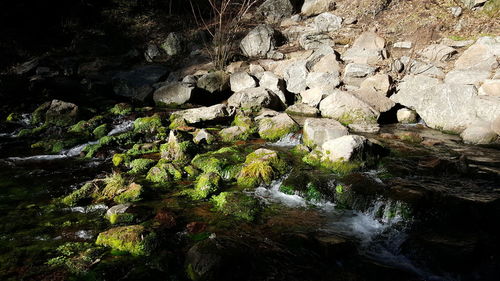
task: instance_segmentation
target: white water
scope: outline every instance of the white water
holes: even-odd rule
[[[131,120],[126,120],[121,123],[115,126],[108,134],[108,136],[111,136],[119,134],[132,130],[134,127],[134,122]]]
[[[290,133],[292,134],[288,134],[276,142],[271,144],[271,145],[276,146],[292,147],[297,145],[301,143],[302,134],[298,133]]]
[[[7,160],[13,162],[31,162],[46,161],[63,159],[77,156],[89,145],[95,144],[98,142],[96,141],[91,141],[93,142],[88,142],[84,144],[81,144],[69,149],[61,151],[59,154],[51,155],[39,155],[24,157],[10,157],[5,160]]]
[[[102,204],[97,204],[93,205],[85,206],[80,206],[63,209],[65,210],[73,212],[82,213],[89,213],[97,211],[105,211],[109,208],[106,205]]]

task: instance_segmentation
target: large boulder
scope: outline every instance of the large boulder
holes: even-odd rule
[[[462,139],[465,143],[474,144],[488,144],[496,140],[498,136],[491,128],[490,122],[479,121],[481,122],[475,122],[465,129],[461,134]]]
[[[304,103],[297,103],[293,105],[288,107],[285,111],[287,113],[293,115],[306,116],[311,117],[315,117],[319,115],[319,110],[316,108]]]
[[[347,91],[336,90],[320,102],[319,108],[323,117],[327,117],[335,119],[344,124],[359,123],[376,123],[380,113],[376,110]]]
[[[489,37],[484,37],[479,39],[476,43],[471,46],[456,60],[455,65],[455,70],[470,70],[491,71],[499,66],[497,58],[500,54],[500,40]]]
[[[311,16],[320,14],[324,12],[327,12],[335,7],[335,0],[305,0],[303,5],[301,9],[301,13],[306,16]]]
[[[271,141],[275,141],[291,133],[293,133],[299,130],[298,124],[286,113],[280,113],[273,116],[260,118],[260,116],[255,120],[258,120],[258,132],[261,138]]]
[[[182,120],[188,124],[194,124],[211,121],[224,120],[233,116],[234,114],[234,108],[227,106],[223,104],[218,104],[213,106],[207,107],[202,107],[183,110],[172,113],[171,120]]]
[[[300,95],[302,103],[306,104],[313,107],[318,107],[321,101],[330,94],[331,94],[331,89],[316,88],[312,88],[301,92]]]
[[[211,93],[220,92],[227,90],[229,87],[229,79],[230,79],[228,74],[222,71],[216,71],[205,74],[197,80],[197,87],[205,90]]]
[[[245,72],[237,72],[232,74],[231,73],[230,81],[231,91],[236,92],[241,91],[248,88],[253,88],[257,86],[257,84],[255,80],[252,76]]]
[[[169,105],[180,105],[185,103],[190,100],[194,87],[187,83],[175,82],[168,85],[162,87],[156,90],[153,94],[153,99],[156,104]]]
[[[333,162],[342,161],[363,160],[361,159],[366,158],[362,155],[367,152],[369,141],[365,137],[357,135],[347,135],[325,142],[322,146],[323,158],[327,159]]]
[[[450,60],[457,51],[453,48],[445,45],[439,44],[433,44],[428,46],[420,52],[420,55],[430,62],[435,63],[441,63]]]
[[[286,89],[284,80],[272,72],[268,71],[261,73],[260,79],[259,82],[260,87],[263,87],[268,89],[272,91],[279,97],[281,101],[285,104],[287,103],[286,99],[285,92]]]
[[[265,24],[260,24],[248,33],[242,40],[240,44],[240,47],[244,55],[248,57],[266,58],[268,54],[275,49],[277,42],[277,33],[272,26]]]
[[[287,69],[284,75],[284,78],[286,82],[286,86],[288,91],[294,93],[299,93],[307,89],[307,79],[309,72],[307,66],[307,60],[298,60],[291,64]]]
[[[344,61],[355,63],[364,64],[374,64],[386,57],[385,52],[385,40],[374,32],[368,31],[361,34],[354,42],[351,48],[345,51],[342,57]]]
[[[154,91],[153,85],[161,80],[168,72],[165,67],[156,65],[150,65],[146,66],[140,67],[130,71],[117,73],[113,78],[113,89],[115,94],[126,97],[138,100],[143,101]]]
[[[282,19],[291,16],[294,12],[294,6],[290,0],[267,0],[257,8],[256,13],[261,15],[266,18],[266,21],[270,23],[278,23]]]
[[[443,82],[453,84],[476,85],[477,86],[483,81],[491,76],[491,74],[489,71],[467,70],[455,70],[448,72]]]
[[[178,33],[174,32],[172,32],[167,35],[167,37],[163,43],[162,43],[161,47],[165,52],[167,55],[172,56],[180,54],[183,52],[183,40],[182,36]]]
[[[326,118],[309,118],[305,120],[303,131],[303,141],[306,146],[313,148],[317,146],[321,147],[325,142],[341,137],[349,134],[348,129],[339,122],[335,120]]]
[[[283,103],[279,97],[275,93],[268,89],[261,87],[256,88],[251,88],[243,90],[239,92],[234,93],[228,100],[228,105],[243,109],[244,110],[254,111],[258,111],[263,108],[269,108],[279,110],[284,107]]]
[[[334,53],[330,53],[332,54],[327,54],[321,57],[313,66],[311,70],[313,72],[318,72],[335,73],[339,74],[341,67],[339,62],[337,59],[337,55]]]
[[[395,104],[394,102],[387,97],[388,92],[390,85],[390,79],[388,75],[384,74],[380,74],[373,76],[366,79],[362,82],[358,90],[353,92],[357,97],[371,106],[375,109],[380,112],[385,112],[390,110]]]
[[[40,106],[33,112],[32,119],[32,123],[37,124],[43,122],[48,125],[66,126],[74,124],[78,117],[79,111],[78,106],[72,103],[62,101],[58,100],[53,100],[50,102],[45,103]]]

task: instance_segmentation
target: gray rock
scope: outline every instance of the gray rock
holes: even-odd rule
[[[19,75],[27,74],[28,73],[36,69],[38,66],[40,62],[40,60],[39,58],[35,58],[18,65],[14,68],[14,72]]]
[[[327,12],[335,7],[335,0],[305,0],[303,5],[301,9],[301,13],[305,16],[311,16],[320,14],[324,12]]]
[[[354,124],[349,124],[348,127],[350,130],[351,131],[357,133],[378,133],[380,130],[380,128],[378,124],[362,124],[352,123]]]
[[[132,204],[119,204],[114,206],[113,206],[106,211],[106,218],[108,218],[108,220],[111,216],[119,214],[124,214],[131,205]]]
[[[314,107],[318,107],[321,101],[322,100],[330,94],[331,89],[316,88],[312,88],[301,92],[300,94],[302,103],[307,104],[310,106]]]
[[[491,130],[495,132],[496,134],[500,136],[500,116],[497,117],[492,121],[490,126]]]
[[[300,34],[299,41],[300,46],[306,50],[312,50],[317,49],[323,46],[333,46],[334,42],[331,37],[327,34],[313,32],[310,32],[306,33]]]
[[[374,64],[386,57],[385,52],[385,40],[374,32],[368,31],[361,34],[354,42],[352,47],[345,51],[342,57],[344,61],[361,64]]]
[[[326,142],[349,134],[347,128],[337,121],[332,119],[326,118],[309,118],[305,120],[303,131],[303,138],[304,144],[311,148],[318,146],[320,147]]]
[[[320,102],[319,108],[322,116],[332,118],[337,120],[344,124],[357,123],[376,123],[380,113],[376,110],[350,93],[344,91],[336,90]]]
[[[261,15],[265,17],[267,22],[272,23],[277,23],[284,18],[289,17],[294,13],[294,7],[290,0],[267,0],[257,8],[256,13]]]
[[[331,53],[323,56],[313,65],[311,71],[314,72],[318,72],[333,73],[339,75],[339,74],[341,67],[339,62],[335,53]]]
[[[174,32],[172,32],[167,35],[167,37],[163,43],[162,43],[161,47],[165,52],[167,55],[172,56],[180,54],[183,52],[183,40],[182,36],[178,33]]]
[[[485,40],[480,42],[479,39],[476,43],[471,46],[459,57],[455,63],[455,70],[472,70],[487,71],[491,71],[498,67],[498,62],[496,57],[500,51],[500,47],[498,43],[490,43]]]
[[[196,130],[193,134],[193,141],[195,144],[199,144],[203,142],[210,144],[214,141],[215,141],[215,137],[206,130],[204,129],[198,129],[200,130]]]
[[[453,6],[455,7],[450,7],[449,9],[451,14],[455,17],[459,17],[462,13],[462,8],[459,6]]]
[[[335,31],[341,28],[342,26],[342,18],[328,12],[324,12],[314,18],[314,23],[315,27],[318,32],[330,32]]]
[[[249,129],[248,127],[236,126],[233,126],[223,129],[219,132],[219,136],[221,137],[223,141],[227,142],[231,142],[242,139],[242,136],[246,134]]]
[[[158,57],[161,55],[160,51],[156,45],[154,44],[149,44],[146,49],[144,53],[144,56],[147,62],[152,62]]]
[[[288,114],[284,113],[278,113],[276,116],[260,118],[258,120],[258,132],[261,138],[272,141],[276,141],[289,134],[295,132],[299,130],[299,126]]]
[[[265,58],[269,52],[275,49],[276,41],[276,31],[269,25],[264,24],[260,24],[248,33],[242,40],[240,44],[240,47],[244,55],[248,57]]]
[[[264,108],[268,108],[280,110],[284,107],[282,102],[278,96],[270,90],[262,87],[252,88],[246,89],[242,91],[234,93],[228,100],[228,105],[240,108],[243,110],[258,111]]]
[[[486,122],[475,122],[465,129],[461,134],[462,139],[465,143],[474,144],[488,144],[493,142],[496,140],[498,135],[491,128],[490,123]]]
[[[346,161],[361,159],[362,155],[365,151],[369,142],[365,137],[356,135],[347,135],[325,142],[322,146],[323,158],[329,160],[333,162],[341,161],[345,162]]]
[[[500,80],[496,79],[497,80],[491,80],[487,79],[489,80],[484,80],[483,84],[481,86],[478,91],[479,96],[480,95],[495,96],[500,96]]]
[[[266,71],[261,74],[261,77],[259,83],[260,87],[263,87],[271,90],[272,91],[279,97],[283,104],[286,104],[286,98],[284,93],[286,89],[284,80],[282,79],[272,72]]]
[[[299,93],[307,89],[307,85],[306,80],[309,72],[306,66],[307,62],[306,60],[298,60],[290,65],[284,74],[284,78],[286,82],[286,89],[290,92],[295,93]]]
[[[197,87],[205,90],[211,93],[219,92],[227,90],[229,87],[229,75],[222,71],[215,71],[206,74],[200,77],[197,81]]]
[[[390,85],[390,80],[388,75],[384,74],[379,74],[374,76],[373,76],[366,79],[362,82],[359,89],[353,92],[354,95],[375,109],[380,112],[385,112],[390,110],[395,104],[394,102],[387,97],[388,92]]]
[[[413,44],[412,42],[408,41],[404,41],[402,42],[397,42],[393,44],[393,48],[410,49],[412,48]]]
[[[461,1],[466,7],[470,9],[484,5],[488,0],[461,0]]]
[[[175,82],[157,89],[153,94],[153,99],[156,104],[173,105],[181,105],[185,103],[190,100],[192,92],[194,88],[190,84],[184,83]]]
[[[148,65],[150,66],[143,66],[127,72],[120,72],[115,75],[112,80],[114,93],[118,95],[142,101],[143,101],[154,91],[153,84],[159,82],[168,72],[164,66]]]
[[[472,45],[474,42],[474,40],[453,40],[449,38],[444,38],[441,40],[441,44],[451,47],[456,48],[461,48]]]
[[[50,103],[46,112],[45,113],[45,124],[49,124],[53,125],[64,126],[70,125],[75,123],[78,117],[79,111],[78,106],[72,103],[62,101],[53,99]]]
[[[218,104],[213,106],[207,107],[202,107],[183,110],[172,113],[172,117],[170,118],[183,120],[190,125],[208,121],[226,120],[234,115],[235,111],[231,106],[227,106],[223,104]]]
[[[359,86],[363,80],[365,80],[367,77],[372,76],[375,72],[377,68],[369,65],[365,64],[350,63],[345,67],[343,80],[345,84],[353,85],[355,86]]]
[[[417,121],[417,115],[416,111],[406,108],[402,108],[397,111],[397,118],[398,122],[405,124],[416,123]]]
[[[297,103],[293,105],[288,107],[285,111],[287,113],[291,115],[297,115],[302,116],[315,117],[319,115],[319,110],[315,107],[313,107],[307,104],[301,103]]]
[[[310,72],[307,77],[306,82],[307,87],[312,88],[334,89],[335,88],[339,85],[340,85],[340,81],[338,73],[313,72]]]
[[[445,73],[438,67],[432,64],[419,61],[415,60],[411,60],[409,61],[405,61],[405,67],[408,71],[408,73],[416,75],[425,75],[430,77],[439,78],[443,78],[445,77]]]
[[[489,71],[466,70],[453,70],[448,73],[445,77],[444,83],[448,83],[453,84],[474,85],[478,86],[481,82],[487,79],[492,75]]]
[[[230,77],[230,81],[231,91],[236,92],[249,88],[253,88],[257,86],[257,84],[255,80],[252,76],[245,72],[235,72],[237,73],[233,73]]]
[[[429,62],[438,63],[444,62],[449,60],[458,52],[453,48],[449,47],[445,45],[439,44],[432,44],[420,52],[420,55],[428,60]]]

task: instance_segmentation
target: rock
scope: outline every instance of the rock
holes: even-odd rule
[[[441,44],[451,47],[456,48],[461,48],[466,47],[471,45],[476,41],[472,40],[455,40],[448,38],[444,38],[441,40]]]
[[[233,62],[226,66],[226,72],[232,74],[236,73],[237,72],[245,72],[249,67],[248,63],[245,61],[235,61],[237,62]]]
[[[313,88],[302,92],[300,94],[302,101],[302,103],[306,104],[312,107],[318,107],[322,99],[328,96],[330,92],[327,90],[320,88]]]
[[[359,86],[364,79],[374,74],[377,68],[364,64],[350,63],[345,67],[344,74],[344,83],[355,86]]]
[[[354,42],[352,47],[345,51],[342,57],[344,61],[360,64],[373,64],[385,58],[385,40],[374,32],[368,31],[361,34]]]
[[[491,130],[495,132],[496,134],[500,136],[500,116],[496,117],[491,123]]]
[[[444,83],[457,84],[470,85],[474,85],[478,86],[482,81],[490,77],[491,73],[488,71],[463,70],[451,70],[445,77]]]
[[[119,204],[114,206],[113,206],[107,210],[105,216],[110,222],[112,224],[123,222],[127,222],[127,220],[126,216],[127,216],[126,212],[132,204]],[[133,214],[130,214],[129,218],[132,219]]]
[[[337,55],[334,53],[330,54],[328,54],[323,56],[319,59],[317,63],[314,64],[311,70],[313,72],[320,72],[331,73],[339,75],[340,70],[341,68],[340,64],[337,59]]]
[[[404,63],[405,67],[410,74],[419,75],[419,74],[426,75],[430,77],[439,78],[444,78],[445,76],[444,72],[439,68],[432,64],[425,63],[420,61],[412,60],[411,61],[409,57],[405,57],[401,59]]]
[[[269,149],[261,148],[247,155],[243,166],[237,178],[237,182],[239,186],[249,188],[256,187],[261,184],[270,184],[273,179],[277,178],[285,172],[286,167],[286,163],[280,159],[277,152]]]
[[[135,99],[141,101],[143,101],[152,93],[154,89],[152,85],[160,81],[168,72],[166,68],[162,66],[152,65],[144,66],[127,72],[120,72],[115,75],[112,80],[113,82],[113,89],[115,94],[126,97]]]
[[[462,13],[462,8],[459,6],[453,6],[455,7],[450,7],[449,9],[451,14],[455,17],[459,17]]]
[[[215,142],[215,137],[211,134],[205,129],[200,129],[196,131],[195,131],[193,135],[193,142],[196,144],[205,143],[207,144],[211,144],[214,140]]]
[[[245,72],[236,72],[231,75],[230,78],[231,91],[236,92],[249,88],[253,88],[257,86],[257,84],[254,78],[247,73]]]
[[[267,0],[257,8],[256,13],[261,15],[265,17],[267,22],[272,23],[278,23],[282,19],[291,16],[294,12],[294,7],[290,0]]]
[[[263,108],[269,108],[279,110],[283,108],[283,104],[280,98],[274,93],[270,90],[262,87],[252,88],[246,89],[242,91],[234,93],[228,100],[228,105],[233,106],[239,108],[243,110],[258,111]]]
[[[491,143],[497,139],[498,134],[492,130],[489,122],[475,122],[465,129],[460,135],[465,143],[474,144],[487,144]]]
[[[192,136],[189,134],[181,131],[175,130],[170,130],[167,143],[161,145],[160,150],[161,158],[169,162],[172,162],[176,164],[183,165],[187,164],[191,159],[193,153],[194,147],[192,141]]]
[[[401,42],[397,42],[393,44],[393,48],[410,49],[412,48],[413,44],[412,42],[408,41],[403,41]]]
[[[244,55],[248,57],[265,58],[269,52],[275,49],[276,45],[276,31],[269,25],[264,24],[260,24],[248,33],[242,40],[240,44],[240,47]]]
[[[314,50],[322,47],[323,46],[332,46],[335,44],[331,37],[328,35],[323,33],[311,32],[305,32],[300,34],[299,38],[298,38],[300,46],[306,50]]]
[[[197,83],[197,87],[205,90],[211,93],[220,92],[227,90],[229,87],[229,75],[222,71],[214,71],[216,72],[211,72],[204,75],[198,79]]]
[[[315,27],[318,32],[330,32],[335,31],[341,28],[342,24],[342,18],[328,12],[324,12],[314,18],[314,23]]]
[[[461,0],[461,1],[466,7],[470,9],[484,5],[488,0]]]
[[[498,62],[496,58],[500,49],[497,44],[487,44],[487,42],[484,43],[478,40],[478,41],[466,50],[464,52],[457,60],[455,63],[455,70],[466,70],[464,69],[472,70],[487,71],[491,71],[498,67]]]
[[[390,85],[390,80],[388,75],[384,74],[378,74],[364,80],[361,84],[359,89],[353,92],[354,95],[372,107],[376,110],[380,112],[385,112],[390,110],[395,104],[394,102],[387,97],[388,92]]]
[[[445,62],[451,59],[453,55],[454,55],[458,52],[453,48],[449,47],[445,45],[439,44],[432,44],[420,52],[420,55],[425,58],[430,62],[437,63]]]
[[[283,103],[284,104],[286,104],[286,98],[284,93],[286,89],[284,80],[282,79],[272,72],[267,71],[262,73],[259,82],[260,87],[263,87],[268,89],[274,92],[280,99]]]
[[[361,160],[369,142],[365,137],[356,135],[346,135],[326,142],[322,144],[323,157],[333,162],[342,161],[340,162],[356,160]]]
[[[144,53],[144,56],[147,62],[152,62],[156,59],[155,58],[160,56],[161,55],[160,51],[156,45],[154,44],[148,44],[148,45]]]
[[[74,104],[58,100],[52,100],[48,105],[39,107],[35,112],[37,112],[44,115],[45,124],[52,125],[62,126],[66,126],[74,124],[78,118],[79,110],[78,106]],[[35,113],[32,115],[36,115]]]
[[[39,58],[36,58],[32,59],[14,67],[14,72],[18,75],[23,75],[28,73],[36,69],[38,66],[40,62],[40,60]]]
[[[309,72],[306,66],[307,62],[306,60],[300,60],[291,64],[284,74],[284,78],[286,82],[286,86],[287,90],[293,93],[299,93],[307,89],[307,85],[306,80]]]
[[[261,66],[257,64],[250,64],[249,67],[249,71],[253,76],[258,78],[260,80],[262,75],[265,71],[265,69]]]
[[[233,142],[237,140],[247,140],[251,133],[252,133],[249,127],[237,126],[232,126],[227,128],[223,129],[219,132],[219,136],[221,137],[224,142]]]
[[[168,85],[162,87],[156,90],[153,94],[153,99],[156,104],[167,105],[167,106],[172,105],[181,105],[185,103],[190,100],[194,87],[187,83],[174,82]]]
[[[407,124],[412,123],[416,123],[417,121],[417,115],[416,111],[406,108],[402,108],[404,109],[399,109],[397,112],[397,119],[399,123]]]
[[[183,40],[182,36],[178,33],[174,32],[172,32],[167,35],[167,37],[163,43],[162,43],[161,47],[165,52],[167,55],[172,56],[180,54],[183,52]]]
[[[380,128],[378,124],[359,124],[353,123],[355,124],[349,124],[348,127],[350,130],[350,131],[358,133],[378,133],[380,130]]]
[[[207,107],[202,107],[183,110],[172,113],[171,120],[176,120],[180,119],[191,125],[196,124],[203,122],[224,120],[233,116],[234,114],[234,110],[231,106],[227,106],[223,104],[218,104],[213,106]]]
[[[308,17],[311,16],[320,14],[324,12],[327,12],[335,7],[335,0],[305,0],[303,5],[301,9],[301,14]]]
[[[500,80],[496,79],[497,80],[485,80],[479,89],[478,92],[479,95],[496,96],[500,96]]]
[[[120,251],[125,251],[130,253],[133,255],[149,255],[154,241],[155,236],[150,233],[141,225],[131,225],[127,226],[123,226],[112,228],[106,231],[99,234],[96,241],[96,244],[99,245],[107,246]]]
[[[313,107],[307,104],[301,103],[297,103],[285,109],[285,112],[291,115],[297,115],[302,116],[315,117],[319,115],[319,110],[315,107]]]
[[[336,90],[320,102],[319,108],[323,117],[327,117],[335,119],[344,124],[357,123],[376,123],[380,113],[367,104],[348,92]]]
[[[291,133],[293,133],[299,130],[299,127],[297,123],[285,113],[280,113],[273,117],[269,117],[259,118],[258,123],[258,132],[261,138],[265,139],[269,141],[275,141]]]
[[[326,142],[340,137],[349,134],[347,128],[342,125],[338,121],[326,118],[309,118],[305,120],[303,131],[303,140],[304,144],[311,148],[318,146],[320,147]]]
[[[314,88],[333,89],[340,85],[340,81],[338,73],[315,72],[314,72],[310,72],[307,77],[306,82],[307,87],[310,88]]]

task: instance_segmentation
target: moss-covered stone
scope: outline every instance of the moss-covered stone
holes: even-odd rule
[[[141,174],[145,173],[154,165],[156,161],[151,159],[141,158],[134,160],[130,162],[129,167],[132,169],[127,173],[134,174]]]
[[[100,115],[99,115],[87,120],[82,120],[68,128],[68,133],[75,134],[82,136],[89,137],[93,131],[94,130],[100,125],[104,122],[104,117]],[[104,135],[103,135],[97,138],[99,138],[105,136],[105,133]]]
[[[185,133],[180,131],[176,131],[172,130],[169,135],[168,142],[160,146],[161,158],[179,165],[183,165],[188,164],[190,160],[195,151],[196,147],[192,141],[191,135]]]
[[[270,184],[272,180],[283,174],[286,169],[286,163],[280,159],[276,151],[261,148],[247,155],[245,162],[237,178],[238,185],[251,188],[263,183],[266,184]]]
[[[162,127],[162,124],[161,117],[157,114],[154,115],[146,117],[138,118],[134,121],[134,131],[140,133],[155,133],[158,128]]]
[[[107,124],[103,124],[95,128],[92,132],[92,133],[96,139],[99,139],[107,135],[109,131],[108,125]]]
[[[37,125],[43,123],[45,120],[45,114],[50,107],[51,103],[52,102],[45,102],[37,108],[35,110],[32,114],[31,118],[31,122],[33,125]]]
[[[46,264],[52,267],[59,267],[63,266],[70,272],[78,275],[85,274],[98,259],[102,256],[104,252],[104,248],[94,245],[90,243],[82,242],[68,242],[56,248],[57,255],[59,256],[49,259]]]
[[[300,129],[299,125],[285,113],[281,113],[273,117],[266,117],[259,120],[258,128],[258,132],[261,138],[265,139],[269,141],[274,141],[278,140],[287,135],[295,132]]]
[[[87,182],[81,187],[65,197],[61,199],[61,203],[71,207],[75,206],[85,199],[89,199],[96,190],[96,188],[95,184],[91,182]]]
[[[211,172],[217,173],[222,176],[226,172],[230,170],[234,166],[239,166],[245,159],[241,152],[235,147],[225,147],[215,151],[196,155],[191,162],[194,167],[201,170],[206,173]]]
[[[243,220],[251,222],[254,221],[259,212],[261,207],[257,199],[240,192],[223,192],[216,196],[212,196],[211,201],[216,211],[220,212],[225,215],[230,215]]]
[[[189,179],[190,178],[196,178],[200,173],[200,171],[193,166],[191,165],[189,165],[184,167],[184,170],[187,174]]]
[[[160,147],[158,143],[154,142],[152,143],[138,144],[134,144],[132,148],[127,151],[126,154],[130,156],[135,156],[139,155],[152,153],[156,153],[160,151]]]
[[[332,161],[327,158],[323,157],[323,153],[318,149],[316,149],[311,152],[302,158],[303,162],[311,166],[316,167],[321,167],[328,170],[332,171],[339,175],[346,175],[354,171],[359,169],[363,166],[363,162],[359,161],[341,161],[343,160],[336,161]]]
[[[114,172],[116,173],[111,174],[104,178],[105,186],[99,195],[105,198],[106,199],[110,200],[112,199],[121,192],[127,189],[127,185],[126,181],[122,176],[120,173]]]
[[[111,248],[116,250],[129,252],[133,255],[147,255],[151,254],[156,238],[155,234],[147,231],[144,226],[138,225],[115,227],[99,234],[95,244],[111,247]]]
[[[118,196],[114,197],[114,201],[117,203],[121,204],[125,203],[136,202],[141,200],[141,196],[143,192],[143,189],[141,185],[135,183],[131,183],[126,190],[119,194]]]
[[[199,176],[196,182],[195,187],[189,194],[192,199],[196,200],[205,199],[211,194],[215,192],[219,189],[221,178],[217,173],[209,172],[211,173],[205,173]]]
[[[114,166],[119,166],[123,164],[127,164],[130,160],[130,158],[128,155],[121,153],[116,153],[118,154],[114,154],[112,158],[112,162]]]
[[[11,113],[7,116],[6,121],[9,122],[19,122],[22,118],[21,114],[17,113]]]
[[[111,113],[115,115],[126,115],[132,112],[133,108],[132,106],[126,103],[117,103],[119,104],[115,104],[109,111]]]
[[[228,142],[226,143],[234,142],[240,140],[247,140],[253,132],[248,128],[244,127],[236,126],[231,126],[233,127],[226,128],[220,131],[219,134],[223,142]]]
[[[157,164],[157,165],[153,167],[149,170],[147,175],[146,178],[147,180],[156,183],[168,183],[171,181],[171,177],[169,173],[165,164]]]

